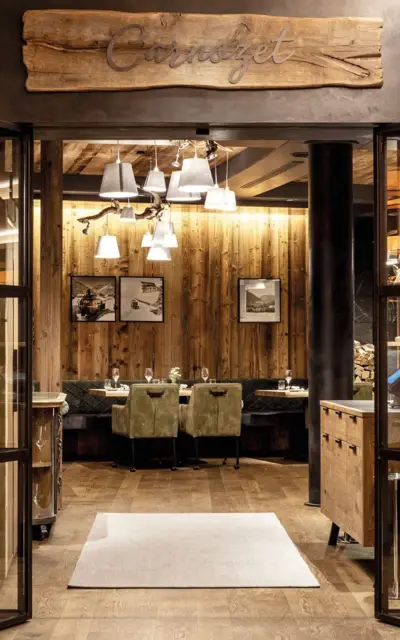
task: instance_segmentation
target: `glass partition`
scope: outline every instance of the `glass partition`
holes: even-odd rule
[[[8,130],[0,129],[0,630],[31,618],[31,586],[32,578],[31,555],[31,526],[32,464],[30,428],[30,414],[32,391],[31,366],[31,338],[32,326],[31,293],[31,207],[30,181],[32,156],[31,132],[16,129]]]

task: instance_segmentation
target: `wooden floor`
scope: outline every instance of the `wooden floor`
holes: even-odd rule
[[[113,640],[117,638],[141,640],[242,640],[295,639],[400,638],[400,629],[376,622],[373,618],[373,594],[370,555],[356,546],[335,549],[326,547],[330,524],[316,509],[304,507],[307,490],[307,466],[245,460],[238,472],[232,468],[215,466],[197,471],[181,469],[174,473],[168,470],[149,470],[132,473],[123,469],[114,469],[107,463],[76,463],[64,465],[64,504],[49,541],[34,544],[34,618],[31,622],[0,634],[1,640]],[[275,512],[321,582],[321,589],[120,590],[101,590],[67,589],[67,585],[97,511],[127,512]]]

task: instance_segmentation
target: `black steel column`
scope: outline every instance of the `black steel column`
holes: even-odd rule
[[[310,395],[309,402],[309,504],[319,505],[321,472],[320,459],[320,400],[349,399],[353,398],[353,336],[354,302],[353,241],[352,162],[352,143],[310,142],[309,147],[309,239],[310,247],[309,270],[309,357],[308,368]]]

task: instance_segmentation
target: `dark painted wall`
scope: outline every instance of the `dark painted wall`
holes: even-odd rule
[[[69,122],[147,124],[196,124],[200,123],[219,124],[282,123],[364,123],[400,121],[400,0],[253,0],[146,0],[82,0],[78,3],[74,0],[0,0],[0,120],[43,123]],[[383,42],[384,88],[364,90],[333,88],[302,90],[258,91],[240,91],[230,92],[196,89],[164,89],[135,92],[113,93],[29,94],[24,90],[25,72],[21,58],[21,41],[22,15],[25,9],[67,8],[78,9],[109,9],[131,11],[165,11],[215,13],[233,13],[242,12],[304,17],[375,16],[384,18]]]
[[[362,343],[368,342],[372,342],[373,296],[373,218],[360,218],[355,220],[354,251],[355,289],[354,338]]]

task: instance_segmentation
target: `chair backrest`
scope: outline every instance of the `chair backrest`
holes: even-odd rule
[[[211,384],[203,383],[194,385],[188,409],[188,419],[191,423],[191,429],[192,435],[199,436],[239,436],[241,432],[242,385],[237,383],[223,383]]]
[[[130,433],[131,437],[155,438],[170,437],[177,437],[179,412],[179,386],[174,384],[135,384],[131,386],[127,402],[127,410],[129,411]]]

